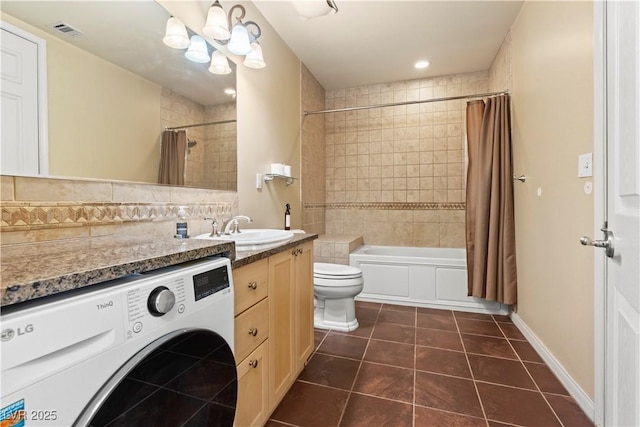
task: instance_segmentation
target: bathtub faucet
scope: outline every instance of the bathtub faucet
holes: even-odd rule
[[[239,221],[240,219],[244,220],[248,223],[252,223],[252,219],[250,217],[243,215],[239,215],[231,218],[226,225],[224,229],[224,234],[229,235],[239,233],[241,233],[239,226]],[[233,226],[233,231],[232,229]]]

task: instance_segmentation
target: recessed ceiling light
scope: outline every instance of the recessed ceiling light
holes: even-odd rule
[[[428,67],[429,67],[430,64],[429,61],[424,60],[420,60],[415,63],[414,66],[417,69],[424,69]]]

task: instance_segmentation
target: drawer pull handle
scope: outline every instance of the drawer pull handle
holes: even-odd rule
[[[257,367],[259,362],[258,361],[257,359],[253,359],[249,361],[249,365],[253,368],[256,368]]]
[[[252,328],[248,330],[249,334],[255,337],[258,333],[258,329],[256,328]]]
[[[257,287],[257,282],[253,281],[251,282],[249,282],[248,287],[249,288],[253,290],[255,290]]]

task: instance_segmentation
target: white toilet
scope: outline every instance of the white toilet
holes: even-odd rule
[[[321,329],[331,329],[344,332],[355,331],[359,325],[355,315],[355,306],[354,299],[363,289],[364,283],[361,270],[356,267],[347,265],[323,263],[314,263],[314,288],[315,302],[314,327]]]

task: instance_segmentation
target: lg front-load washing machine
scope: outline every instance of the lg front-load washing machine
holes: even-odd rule
[[[1,319],[1,394],[0,426],[233,426],[237,393],[237,377],[233,352],[234,330],[234,298],[230,261],[226,258],[208,258],[88,287],[86,291],[59,296],[4,310]]]

